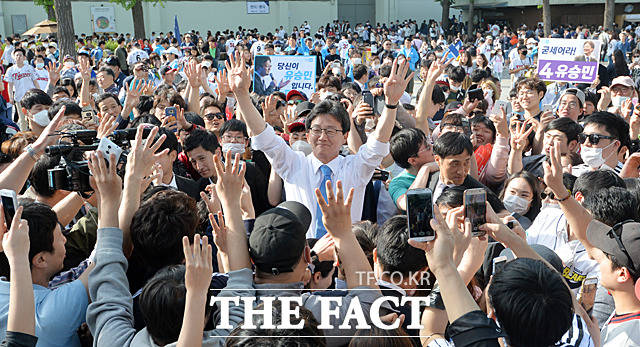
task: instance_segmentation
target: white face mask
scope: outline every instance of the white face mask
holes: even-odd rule
[[[300,140],[298,140],[291,145],[291,147],[294,151],[298,151],[304,153],[305,157],[306,156],[312,153],[312,146],[308,143],[304,141]]]
[[[352,60],[351,60],[353,65],[357,65],[362,63],[362,59],[360,58],[352,58]]]
[[[68,61],[64,63],[64,66],[68,68],[73,68],[75,67],[75,63],[73,62]]]
[[[450,84],[449,88],[451,89],[449,90],[456,92],[460,90],[460,86],[455,86],[451,84]]]
[[[341,69],[339,68],[332,68],[332,73],[335,75],[339,75],[341,73]]]
[[[36,63],[35,66],[37,69],[43,69],[44,67],[44,63]]]
[[[46,127],[49,124],[50,120],[48,116],[48,110],[45,109],[36,113],[32,115],[32,121],[42,127]]]
[[[229,152],[233,155],[238,154],[243,154],[245,151],[245,145],[242,143],[223,143],[222,146],[222,152],[225,153]]]
[[[608,158],[603,158],[603,149],[607,148],[613,144],[613,142],[604,148],[597,148],[589,147],[582,145],[580,154],[583,161],[586,164],[591,168],[596,169],[600,168],[604,164]]]
[[[516,213],[523,215],[527,213],[529,209],[530,205],[530,201],[516,195],[506,194],[503,199],[503,204],[504,202],[505,207],[509,212]]]

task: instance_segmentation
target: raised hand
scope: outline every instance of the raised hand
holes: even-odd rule
[[[152,128],[145,142],[143,138],[143,132],[144,126],[140,125],[138,129],[128,157],[126,169],[127,175],[140,180],[149,175],[152,169],[154,164],[158,161],[159,157],[168,153],[169,149],[165,149],[159,153],[156,152],[166,138],[166,134],[161,136],[153,144],[153,140],[158,132],[158,128],[156,127]]]
[[[183,250],[185,258],[185,286],[188,292],[192,291],[195,293],[206,293],[210,285],[213,271],[212,262],[212,248],[208,241],[207,236],[203,236],[201,243],[200,235],[196,234],[193,241],[193,245],[189,245],[189,240],[187,236],[183,236]]]
[[[362,102],[356,106],[355,109],[352,114],[352,118],[354,119],[355,123],[359,125],[365,122],[367,118],[372,118],[374,117],[373,108],[368,104],[364,102]]]
[[[10,266],[14,266],[19,262],[29,263],[28,255],[30,246],[29,237],[29,226],[26,220],[21,219],[21,215],[23,210],[23,206],[19,206],[16,211],[12,221],[10,230],[2,235],[2,248],[9,262]],[[4,217],[2,222],[4,225]]]
[[[509,138],[509,126],[506,114],[504,107],[500,107],[500,114],[493,114],[488,117],[493,123],[496,129],[497,134],[504,138]]]
[[[222,210],[221,205],[220,199],[218,197],[215,189],[215,185],[212,184],[207,186],[205,190],[209,192],[210,196],[205,192],[200,192],[200,196],[205,203],[208,211],[211,214],[216,214]]]
[[[407,73],[410,69],[409,67],[410,63],[405,59],[401,64],[398,58],[396,58],[393,63],[390,75],[385,82],[383,87],[385,99],[385,102],[390,105],[396,105],[402,96],[408,84],[415,74],[412,71],[407,77]]]
[[[46,66],[45,69],[47,70],[49,77],[49,82],[51,85],[55,85],[60,79],[60,73],[62,69],[63,65],[62,64],[58,64],[54,61],[50,61]]]
[[[111,154],[109,158],[109,163],[107,163],[106,159],[100,150],[91,153],[88,162],[88,167],[92,174],[91,179],[93,181],[93,185],[101,200],[106,199],[119,202],[122,190],[122,181],[116,171],[115,155]]]
[[[327,197],[326,201],[317,187],[315,190],[316,198],[323,214],[322,220],[327,231],[334,239],[344,237],[351,232],[351,205],[354,192],[353,187],[349,191],[345,201],[342,183],[339,179],[336,184],[336,194],[334,194],[331,181],[326,181],[326,193]]]
[[[408,239],[408,243],[414,247],[421,249],[425,251],[430,270],[435,273],[449,266],[454,266],[453,258],[454,244],[454,237],[438,207],[434,204],[433,209],[433,213],[435,218],[430,221],[431,227],[435,230],[436,236],[433,241],[423,242],[418,242],[412,239]]]
[[[78,71],[79,71],[84,82],[88,82],[90,80],[91,76],[91,67],[89,63],[89,61],[83,59],[79,62],[81,63],[77,65],[78,67]]]
[[[533,125],[527,128],[527,123],[517,122],[513,122],[513,127],[509,130],[511,130],[511,137],[510,142],[512,150],[523,152],[528,144],[528,138],[534,129]]]
[[[188,81],[192,88],[199,88],[201,84],[200,77],[201,72],[202,74],[202,69],[197,63],[195,60],[191,60],[186,66],[185,65],[184,72],[187,77]]]
[[[630,118],[632,114],[634,107],[634,106],[631,99],[628,99],[624,101],[620,107],[620,111],[621,115],[628,123],[630,122]]]
[[[325,234],[316,242],[312,250],[316,253],[319,261],[330,261],[335,259],[335,243],[333,239],[330,234]]]
[[[224,217],[222,211],[218,211],[215,215],[217,219],[214,217],[214,213],[209,213],[208,217],[213,230],[214,243],[219,251],[223,253],[228,254],[229,249],[228,248],[227,238],[228,236],[228,230],[225,224]]]
[[[117,118],[115,116],[111,116],[105,115],[101,120],[97,130],[97,138],[101,139],[102,138],[106,137],[112,134],[115,129],[117,128],[118,124],[116,121]]]
[[[191,128],[192,124],[186,120],[185,116],[184,115],[184,109],[182,109],[179,105],[175,104],[174,105],[175,109],[176,108],[177,112],[176,121],[177,119],[177,124],[180,129],[187,130]]]
[[[224,166],[218,155],[214,155],[214,161],[217,177],[217,181],[215,185],[218,196],[223,203],[236,203],[240,200],[245,172],[246,170],[246,163],[240,161],[240,154],[236,154],[234,159],[231,158],[231,152],[227,152],[225,158]]]
[[[135,78],[131,80],[128,92],[126,93],[125,102],[125,108],[130,107],[128,108],[133,108],[138,104],[140,96],[143,95],[144,91],[147,86],[145,81]]]
[[[228,77],[227,79],[229,87],[234,94],[245,94],[249,93],[249,89],[252,81],[252,77],[249,69],[246,65],[239,51],[236,50],[235,55],[229,56],[229,60],[224,63],[228,72]]]
[[[283,128],[286,134],[290,133],[288,127],[295,122],[296,118],[295,113],[295,108],[287,107],[284,113],[285,114],[280,115],[280,119],[283,125]]]
[[[226,97],[226,96],[230,90],[230,88],[228,82],[228,76],[227,72],[224,68],[223,70],[219,71],[215,77],[215,80],[217,84],[218,92],[218,101],[219,101],[221,97]]]
[[[551,145],[551,152],[549,155],[549,162],[547,161],[543,162],[544,174],[544,182],[553,192],[557,199],[563,199],[571,195],[565,187],[563,181],[563,168],[561,162],[561,158],[560,147],[558,143],[554,142]]]

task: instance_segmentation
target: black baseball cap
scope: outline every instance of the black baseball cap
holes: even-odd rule
[[[285,201],[276,207],[266,211],[256,218],[253,230],[249,238],[249,254],[256,267],[261,271],[275,275],[287,272],[292,272],[307,244],[306,239],[306,234],[311,222],[311,213],[303,204],[293,201]]]
[[[307,101],[303,101],[296,105],[295,113],[296,117],[305,117],[308,115],[315,105],[314,103]]]
[[[634,274],[640,274],[640,224],[631,220],[616,224],[612,227],[593,219],[589,224],[587,230],[587,237],[590,243],[604,252],[614,257],[617,263],[627,268]]]

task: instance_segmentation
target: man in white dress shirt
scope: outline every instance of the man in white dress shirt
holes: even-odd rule
[[[365,189],[373,174],[374,170],[389,153],[389,141],[395,121],[398,102],[413,74],[407,75],[409,68],[407,61],[399,66],[396,59],[390,76],[384,85],[385,107],[379,119],[375,130],[355,155],[339,156],[340,150],[348,137],[349,129],[353,126],[351,118],[345,109],[339,104],[329,101],[320,102],[312,110],[306,120],[307,138],[314,152],[307,156],[290,148],[282,138],[276,135],[272,127],[267,124],[254,106],[250,98],[249,91],[252,76],[238,54],[235,57],[231,57],[227,67],[228,73],[228,81],[237,101],[237,106],[247,125],[253,148],[264,152],[276,173],[283,179],[287,200],[297,201],[305,205],[312,213],[312,222],[307,232],[307,237],[320,237],[326,232],[323,227],[315,196],[316,187],[323,193],[326,188],[321,188],[328,179],[334,185],[340,179],[346,192],[353,187],[354,193],[351,214],[353,222],[359,221],[362,211]]]

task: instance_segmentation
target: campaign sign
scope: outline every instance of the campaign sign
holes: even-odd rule
[[[597,40],[542,38],[539,43],[538,50],[538,61],[537,72],[542,80],[553,81],[561,81],[573,83],[591,83],[595,80],[597,76],[601,46],[601,42]]]
[[[255,56],[254,63],[253,90],[257,95],[269,95],[275,91],[280,91],[286,94],[289,90],[297,90],[303,92],[308,98],[315,91],[316,71],[316,56],[297,56],[275,55],[273,56]]]

